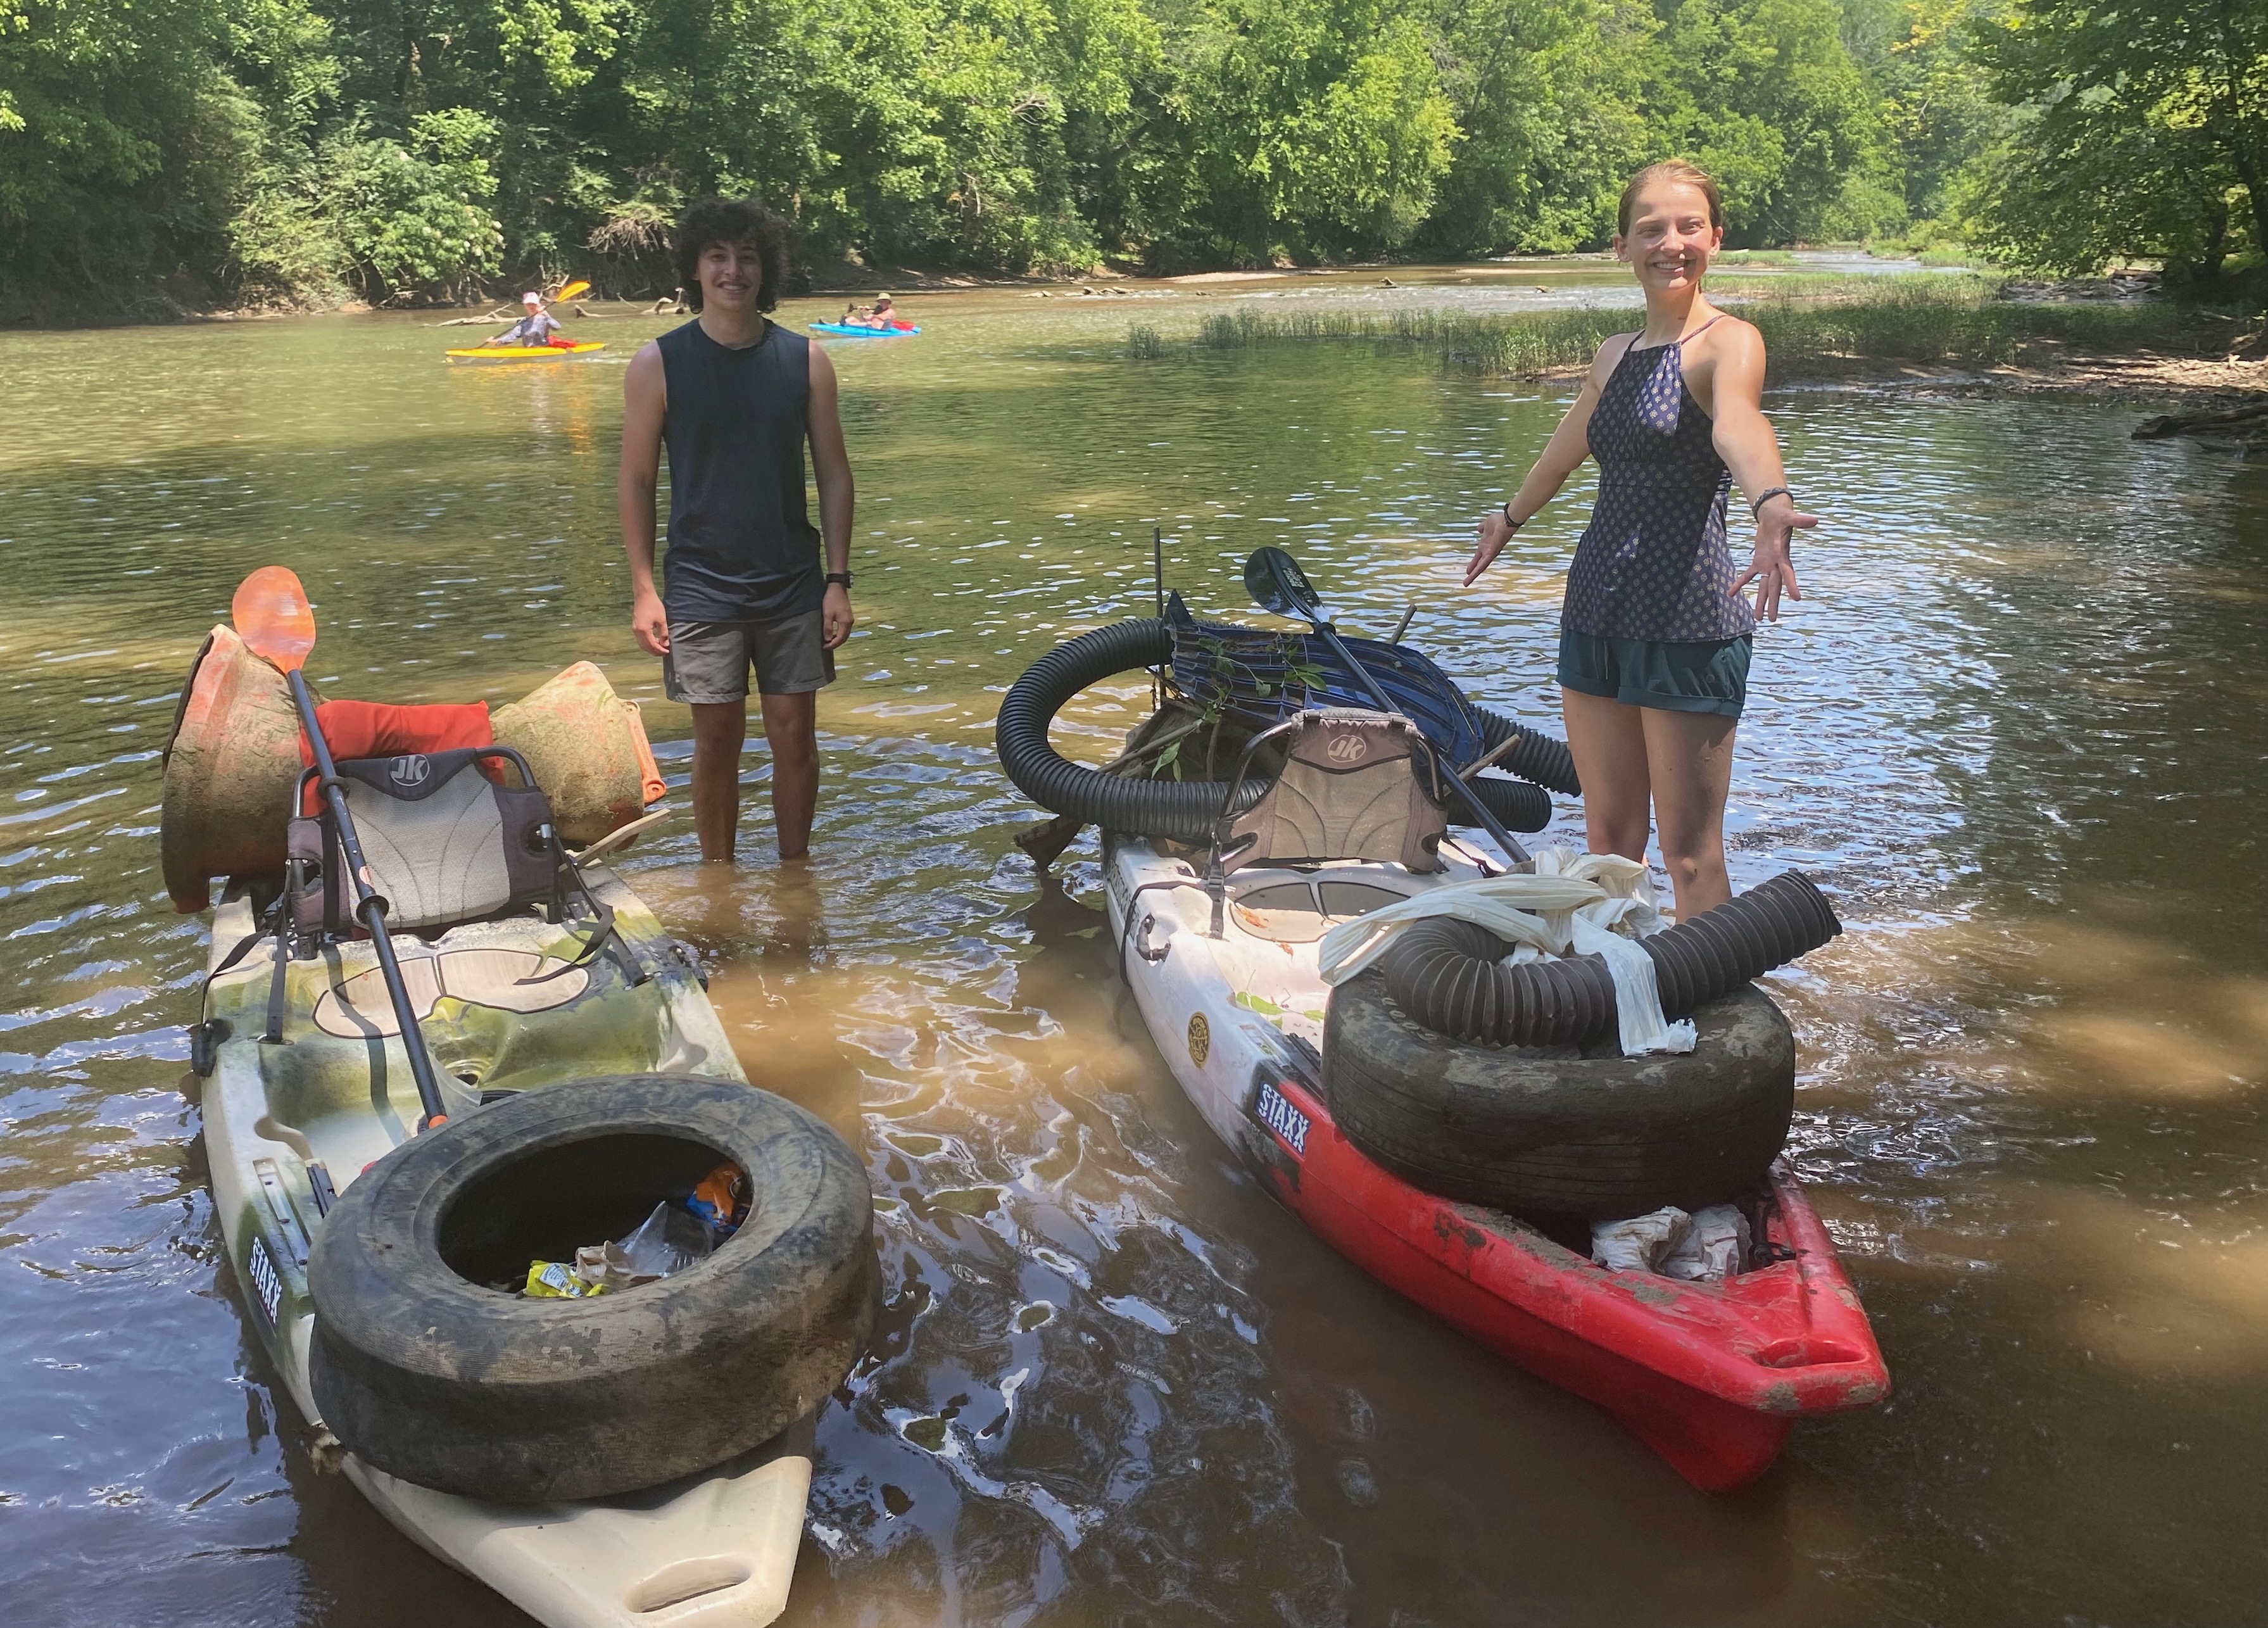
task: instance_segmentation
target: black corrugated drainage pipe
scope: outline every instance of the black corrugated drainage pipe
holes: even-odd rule
[[[1617,1017],[1615,987],[1603,958],[1589,955],[1502,966],[1506,946],[1485,929],[1454,917],[1436,917],[1409,926],[1381,964],[1388,992],[1402,1011],[1418,1025],[1454,1039],[1493,1046],[1587,1045],[1616,1031]],[[1692,919],[1636,941],[1653,961],[1664,1013],[1675,1019],[1826,943],[1842,931],[1831,907],[1809,878],[1791,870]]]
[[[1073,638],[1042,657],[1010,688],[996,719],[996,750],[1011,780],[1029,799],[1054,813],[1115,831],[1197,843],[1211,842],[1226,790],[1224,782],[1160,780],[1108,775],[1065,758],[1049,745],[1047,730],[1059,709],[1092,683],[1171,660],[1171,636],[1167,623],[1155,618],[1118,622]],[[1509,829],[1521,832],[1540,830],[1550,821],[1550,797],[1540,785],[1484,774],[1473,783],[1487,807]],[[1267,789],[1267,781],[1255,779],[1240,792],[1237,813],[1250,807]],[[1490,714],[1490,729],[1521,730],[1521,726]],[[1535,734],[1535,740],[1565,756],[1565,747]]]
[[[1506,755],[1497,760],[1498,764],[1522,779],[1569,797],[1580,797],[1581,788],[1571,754],[1565,743],[1528,727],[1476,703],[1474,709],[1483,722],[1485,744],[1492,749],[1509,737],[1518,741]]]

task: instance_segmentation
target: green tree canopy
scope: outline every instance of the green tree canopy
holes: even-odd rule
[[[1471,254],[1602,247],[1625,176],[1656,158],[1695,158],[1724,182],[1735,246],[1867,237],[1958,215],[1973,237],[2016,259],[2073,267],[2145,253],[2205,270],[2228,249],[2264,248],[2268,9],[2254,0],[0,0],[0,287],[55,288],[173,276],[225,298],[353,290],[376,300],[462,297],[497,278],[590,271],[622,293],[669,285],[666,227],[685,199],[711,190],[753,195],[792,217],[813,254],[1003,270],[1086,268],[1102,258],[1160,269],[1416,253]]]
[[[2268,5],[2255,0],[2016,0],[2006,15],[1977,25],[1976,53],[1996,93],[2020,111],[1973,171],[1967,213],[1978,236],[2017,258],[2060,269],[2089,269],[2117,256],[2158,255],[2198,276],[2217,275],[2236,225],[2257,250],[2268,250]]]

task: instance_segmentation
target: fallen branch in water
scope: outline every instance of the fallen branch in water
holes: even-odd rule
[[[2159,415],[2147,419],[2131,433],[2135,439],[2154,439],[2180,437],[2190,439],[2205,452],[2235,454],[2248,460],[2268,457],[2268,402],[2257,402],[2220,411],[2188,414]]]
[[[2239,425],[2259,425],[2263,432],[2268,432],[2268,401],[2257,404],[2211,413],[2157,415],[2146,419],[2131,433],[2133,439],[2153,439],[2188,435],[2193,432]]]
[[[487,314],[467,316],[445,320],[435,325],[440,328],[460,326],[486,326],[503,320],[514,320],[514,313],[509,307],[501,307]]]

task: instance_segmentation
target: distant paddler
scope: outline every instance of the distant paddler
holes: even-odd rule
[[[840,326],[869,328],[880,330],[890,330],[906,326],[899,317],[891,294],[884,291],[869,306],[848,305]]]
[[[549,312],[542,294],[531,290],[522,296],[524,315],[505,331],[483,342],[484,347],[569,348],[572,343]],[[561,291],[561,298],[586,287],[588,284],[571,284]]]

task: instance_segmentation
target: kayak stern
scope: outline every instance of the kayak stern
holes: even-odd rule
[[[568,1504],[503,1505],[454,1497],[383,1474],[349,1456],[344,1473],[390,1521],[441,1560],[478,1579],[551,1628],[760,1628],[777,1618],[787,1602],[809,1494],[815,1421],[806,1415],[770,1442],[723,1466],[645,1492]]]
[[[1718,1284],[1690,1283],[1635,1271],[1610,1271],[1508,1215],[1426,1195],[1373,1164],[1340,1134],[1317,1094],[1296,1080],[1282,1080],[1273,1089],[1306,1123],[1300,1156],[1272,1131],[1280,1157],[1267,1160],[1262,1179],[1316,1234],[1386,1284],[1522,1367],[1606,1409],[1702,1491],[1727,1492],[1751,1482],[1772,1463],[1797,1418],[1867,1408],[1889,1395],[1889,1377],[1869,1325],[1818,1219],[1784,1161],[1774,1168],[1761,1209],[1771,1263]]]

